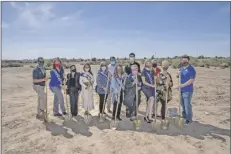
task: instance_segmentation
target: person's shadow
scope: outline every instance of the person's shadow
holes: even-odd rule
[[[92,134],[89,130],[89,126],[88,125],[84,123],[83,117],[82,117],[78,115],[78,116],[74,118],[76,120],[70,119],[71,120],[66,120],[63,122],[63,126],[70,128],[75,134],[81,134],[81,135],[89,137],[93,135]]]
[[[208,138],[209,136],[213,138],[213,139],[217,139],[223,141],[221,142],[226,142],[226,139],[223,137],[221,136],[225,136],[230,137],[230,130],[228,129],[224,129],[220,128],[207,124],[203,124],[197,121],[195,121],[190,124],[184,127],[183,129],[177,128],[174,126],[169,126],[171,127],[167,130],[158,132],[157,134],[160,135],[167,135],[165,134],[172,136],[177,136],[182,135],[186,136],[187,135],[193,137],[197,139],[204,140],[206,135]]]
[[[160,129],[159,131],[155,132],[152,127],[152,124],[147,123],[143,120],[143,116],[139,114],[138,118],[141,122],[141,124],[139,132],[145,132],[160,135],[179,136],[181,135],[186,136],[188,136],[187,135],[197,139],[204,140],[205,138],[205,136],[220,140],[223,142],[226,142],[226,139],[223,137],[221,136],[225,136],[230,137],[230,129],[225,129],[216,127],[212,125],[207,124],[203,124],[197,121],[192,122],[191,124],[187,125],[182,128],[180,128],[176,126],[172,123],[167,130]],[[117,130],[120,131],[136,131],[132,122],[127,119],[124,118],[124,120],[120,122],[119,127]],[[143,114],[140,112],[139,112],[139,113]],[[160,118],[157,119],[160,120]]]
[[[57,136],[62,134],[64,137],[69,138],[73,138],[73,135],[72,135],[67,132],[69,130],[62,127],[64,126],[59,125],[54,122],[48,122],[46,123],[42,123],[46,126],[46,130],[52,132],[50,133],[54,136]]]

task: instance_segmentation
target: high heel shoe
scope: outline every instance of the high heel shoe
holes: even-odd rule
[[[148,118],[149,117],[144,117],[144,120],[148,123],[150,123],[154,121]]]

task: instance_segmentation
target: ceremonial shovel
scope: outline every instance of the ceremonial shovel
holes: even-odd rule
[[[64,82],[64,92],[65,96],[66,106],[67,113],[66,120],[70,120],[70,110],[68,102],[69,104],[68,100],[66,88],[67,89],[66,77],[64,80],[65,84]]]
[[[116,111],[114,119],[110,124],[110,128],[113,130],[117,130],[116,129],[118,125],[118,122],[116,121],[118,108],[119,103],[121,103],[120,100],[121,92],[123,84],[122,82],[120,88],[119,93],[117,99]]]
[[[181,128],[185,127],[184,126],[184,118],[182,117],[181,108],[181,89],[179,86],[179,93],[178,91],[179,97],[179,109],[178,107],[179,113],[175,121],[176,122],[175,125],[180,127]],[[181,74],[179,74],[178,86],[179,84],[180,86],[181,80]]]
[[[165,118],[162,123],[163,123],[163,127],[161,127],[165,130],[168,129],[169,125],[169,117],[167,117],[167,113],[168,109],[167,106],[168,102],[168,98],[169,86],[168,87],[169,83],[168,79],[167,77],[166,88],[167,88],[166,91],[166,96],[165,100],[166,98],[165,105]]]
[[[157,98],[156,90],[157,86],[156,81],[158,81],[154,79],[155,83],[154,82],[155,86],[155,98],[154,96],[155,102],[154,100],[155,104],[155,118],[153,123],[152,124],[153,129],[155,132],[159,131],[161,126],[161,122],[158,120],[157,119],[157,101],[156,96]]]
[[[99,122],[101,122],[101,123],[105,121],[106,117],[106,115],[104,111],[105,109],[106,100],[108,93],[109,77],[109,74],[107,80],[105,95],[104,97],[103,108],[102,113],[100,113],[100,117]]]
[[[90,115],[89,113],[89,105],[87,105],[87,111],[84,115],[84,121],[86,124],[90,124],[90,123],[92,119],[91,113]],[[88,98],[89,98],[89,97],[88,96]]]
[[[136,119],[134,121],[134,125],[136,130],[140,130],[141,121],[139,120],[138,119],[138,98],[139,100],[138,95],[138,78],[136,74],[136,77],[135,77],[137,81],[136,84],[136,112],[135,110],[136,114]]]

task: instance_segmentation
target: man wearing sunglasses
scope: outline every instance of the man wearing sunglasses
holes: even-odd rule
[[[46,75],[46,71],[44,65],[44,59],[41,57],[40,56],[37,60],[38,65],[37,66],[33,71],[32,73],[33,79],[33,88],[37,94],[38,96],[37,114],[36,117],[38,119],[43,119],[45,115],[44,116],[46,105],[46,100],[45,87],[45,83],[47,80]]]

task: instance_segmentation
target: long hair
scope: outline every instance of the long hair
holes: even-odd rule
[[[103,60],[100,64],[100,70],[102,70],[102,67],[105,66],[106,67],[106,71],[108,71],[108,66],[106,62],[104,61]]]
[[[89,68],[89,72],[92,76],[93,74],[91,70],[91,67],[89,63],[85,63],[83,67],[84,72],[85,71],[85,67],[88,66]]]
[[[145,67],[147,67],[147,63],[150,62],[152,65],[152,63],[151,59],[146,59],[144,63]]]
[[[118,67],[121,67],[121,74],[123,74],[124,73],[123,68],[121,64],[118,64],[115,69],[114,74],[115,77],[118,77]]]
[[[62,66],[62,63],[60,59],[59,58],[55,58],[53,61],[53,69],[56,69],[55,65],[55,61],[59,61],[60,63],[60,70]]]

